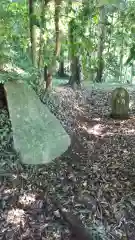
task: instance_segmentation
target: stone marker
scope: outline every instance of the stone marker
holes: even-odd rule
[[[62,126],[59,121],[49,110],[44,104],[42,104],[38,97],[31,87],[26,84],[27,83],[14,81],[15,82],[9,82],[5,84],[5,90],[6,90],[8,106],[12,125],[13,133],[14,146],[16,151],[20,153],[21,159],[24,164],[45,164],[50,162],[54,159],[58,157],[65,152],[68,148],[70,144],[70,139],[68,135]]]
[[[118,88],[117,88],[112,92],[111,107],[112,112],[111,113],[111,117],[117,119],[127,119],[129,116],[129,95],[126,89],[125,89],[121,87]]]

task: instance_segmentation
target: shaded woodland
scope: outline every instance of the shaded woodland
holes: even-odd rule
[[[0,239],[27,240],[43,240],[47,239],[66,240],[135,240],[135,234],[135,88],[134,76],[135,72],[135,45],[134,41],[135,27],[135,1],[104,0],[98,1],[81,0],[76,1],[54,0],[15,0],[7,1],[1,0],[0,17],[0,136]]]

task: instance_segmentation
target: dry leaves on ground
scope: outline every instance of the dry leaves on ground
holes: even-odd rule
[[[18,155],[6,146],[11,142],[11,132],[7,132],[5,138],[0,138],[1,144],[0,155],[1,153],[1,168],[10,174],[0,176],[1,181],[0,190],[0,239],[66,239],[70,239],[70,232],[67,225],[60,216],[59,210],[53,201],[57,197],[62,207],[76,215],[84,224],[92,235],[94,239],[105,239],[130,240],[135,239],[135,167],[135,118],[133,105],[130,113],[131,118],[125,121],[115,121],[109,118],[110,107],[109,102],[111,91],[94,90],[90,91],[83,90],[74,92],[70,88],[58,87],[52,94],[47,104],[51,110],[60,120],[62,124],[70,135],[72,140],[71,146],[65,154],[48,166],[30,167],[23,166],[18,160]],[[5,132],[3,127],[7,125],[9,130],[11,129],[10,122],[5,110],[1,110],[1,131]],[[134,103],[134,92],[130,93],[132,102]]]

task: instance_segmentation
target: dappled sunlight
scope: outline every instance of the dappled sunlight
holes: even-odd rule
[[[128,135],[135,135],[135,129],[130,129],[126,128],[128,129],[124,129],[125,134]]]
[[[97,122],[99,121],[100,123],[101,119],[99,118],[94,118],[87,124],[88,123],[84,121],[84,124],[82,121],[82,126],[80,125],[79,124],[80,128],[81,128],[86,131],[89,135],[93,135],[102,137],[109,136],[119,136],[117,135],[126,136],[134,136],[135,134],[135,129],[132,124],[127,126],[126,127],[127,121],[115,122],[110,122],[110,124],[107,123],[105,124],[96,123]],[[95,120],[95,122],[94,126],[93,123]]]
[[[23,195],[19,197],[19,202],[25,206],[25,205],[29,205],[35,202],[36,198],[35,200],[35,195],[30,193],[29,194],[27,193],[28,194],[24,193]]]
[[[108,136],[120,136],[118,135],[123,136],[134,136],[135,134],[135,130],[134,130],[129,131],[131,130],[127,131],[129,130],[124,130],[124,131],[120,133],[115,131],[116,132],[112,132],[108,131],[104,134],[100,135],[103,137]]]
[[[20,221],[21,222],[23,226],[24,224],[24,215],[25,213],[23,209],[19,209],[17,208],[15,209],[9,210],[7,214],[7,219],[6,219],[8,224],[20,225]]]
[[[12,189],[4,189],[4,194],[10,194],[14,191]]]
[[[129,108],[132,108],[130,109],[134,108],[135,104],[135,103],[132,99],[129,103]]]
[[[1,0],[0,37],[0,145],[0,240],[88,240],[92,239],[109,240],[135,240],[135,83],[135,0],[123,1],[110,0],[92,1],[74,0],[70,1],[62,0],[53,1],[49,0],[32,1],[12,0],[7,1]]]
[[[26,72],[24,70],[16,66],[14,66],[11,64],[6,64],[5,67],[6,72],[7,71],[11,71],[12,72],[13,71],[19,74],[23,74]]]
[[[98,136],[102,135],[102,132],[104,129],[103,125],[99,124],[96,124],[94,127],[90,128],[91,127],[87,128],[86,126],[83,126],[83,129],[87,131],[88,134],[92,134],[96,136]]]
[[[16,191],[17,199],[16,201],[13,193],[13,200],[11,205],[14,209],[4,213],[7,217],[7,222],[4,220],[9,230],[12,224],[13,231],[15,228],[20,231],[19,226],[23,225],[23,232],[29,231],[27,240],[32,232],[33,239],[37,239],[33,233],[44,229],[43,233],[44,239],[49,239],[60,238],[61,228],[59,228],[57,218],[61,219],[60,211],[54,209],[53,201],[50,200],[48,193],[60,194],[60,204],[65,207],[67,211],[70,205],[72,213],[78,213],[85,218],[81,211],[82,206],[88,211],[85,206],[85,202],[88,204],[92,201],[92,206],[95,206],[95,211],[93,215],[94,221],[99,217],[99,211],[97,211],[95,198],[97,199],[103,211],[107,211],[108,217],[104,216],[105,220],[112,218],[115,222],[115,218],[112,217],[114,205],[119,202],[123,194],[127,195],[130,191],[132,184],[131,180],[133,172],[134,160],[131,156],[132,153],[134,159],[134,137],[129,136],[135,136],[134,128],[135,124],[134,119],[130,119],[121,121],[116,121],[110,118],[106,117],[106,112],[104,111],[107,107],[106,102],[106,95],[98,92],[91,97],[89,103],[84,96],[80,96],[86,93],[78,93],[63,88],[58,92],[53,92],[51,96],[52,101],[49,107],[56,116],[70,133],[73,138],[73,144],[67,153],[61,157],[58,157],[59,161],[53,163],[46,170],[44,165],[34,171],[25,177],[26,182],[26,186],[32,183],[33,193],[23,190],[20,195]],[[79,203],[76,197],[76,187],[83,199],[85,193],[87,192],[89,196],[87,201]],[[47,197],[45,189],[41,196],[39,190],[43,186],[47,186]],[[50,237],[50,232],[53,233],[53,238]],[[112,208],[108,213],[108,206]],[[91,193],[94,199],[91,200]],[[36,227],[38,221],[38,231]],[[35,190],[36,185],[37,191]]]
[[[20,74],[24,74],[25,72],[23,69],[16,67],[15,66],[13,70],[17,73]]]
[[[101,121],[101,118],[93,118],[94,121]]]
[[[103,136],[107,136],[110,135],[111,136],[115,135],[118,136],[116,135],[127,136],[134,136],[135,134],[135,129],[134,127],[133,129],[131,125],[131,129],[129,127],[123,126],[121,123],[121,126],[117,127],[114,125],[114,129],[112,124],[112,129],[107,129],[106,127],[106,131],[103,135]]]
[[[74,107],[77,111],[83,113],[83,112],[82,108],[77,105],[79,104],[75,104]]]

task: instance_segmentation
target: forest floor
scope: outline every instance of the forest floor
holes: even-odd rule
[[[86,90],[74,91],[66,87],[57,87],[53,92],[47,104],[51,110],[59,119],[71,138],[71,145],[67,152],[50,164],[46,166],[27,167],[22,165],[18,160],[18,156],[13,150],[11,144],[12,133],[10,120],[6,109],[0,109],[0,150],[1,170],[4,169],[8,174],[0,172],[0,239],[6,239],[39,240],[52,239],[61,240],[71,239],[70,232],[66,223],[61,218],[58,208],[54,205],[53,200],[58,199],[61,206],[72,213],[79,217],[92,235],[92,239],[103,240],[107,239],[128,240],[135,240],[135,107],[135,92],[130,91],[131,101],[130,119],[123,121],[116,121],[109,118],[111,90]]]

